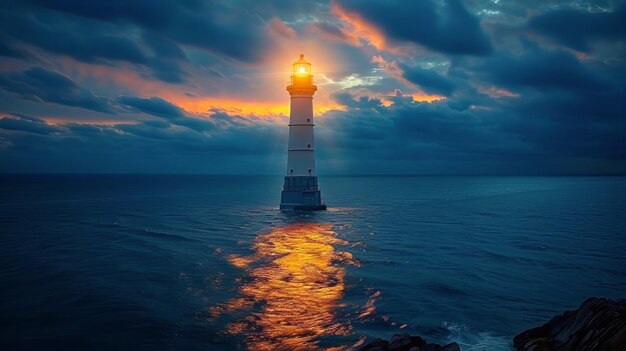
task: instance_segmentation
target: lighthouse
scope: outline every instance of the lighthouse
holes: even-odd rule
[[[304,55],[301,54],[299,59],[293,65],[293,72],[291,76],[291,84],[286,87],[291,97],[290,112],[287,171],[285,175],[280,207],[281,210],[306,210],[311,211],[326,210],[326,205],[322,202],[321,193],[316,174],[315,165],[314,125],[313,112],[313,96],[317,88],[312,82],[311,64],[304,59]]]

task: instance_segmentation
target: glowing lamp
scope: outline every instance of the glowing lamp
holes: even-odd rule
[[[304,56],[305,55],[301,54],[299,60],[294,63],[293,66],[293,73],[299,75],[304,75],[311,74],[311,64],[305,60],[304,61]]]

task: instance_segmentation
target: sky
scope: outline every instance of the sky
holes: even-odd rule
[[[292,64],[302,52],[311,64],[318,90],[314,98],[317,174],[419,174],[572,175],[626,174],[626,116],[624,107],[626,79],[626,1],[382,0],[291,1],[114,0],[102,1],[66,0],[0,0],[0,173],[154,173],[281,174],[285,172],[289,111],[288,83]]]

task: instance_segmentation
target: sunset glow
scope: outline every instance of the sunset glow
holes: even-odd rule
[[[316,144],[334,147],[321,149],[315,161],[327,172],[401,173],[498,172],[511,169],[512,157],[519,172],[548,172],[544,164],[552,165],[554,173],[620,173],[623,168],[610,160],[622,159],[623,139],[620,125],[623,96],[622,21],[624,5],[579,0],[566,4],[530,5],[522,10],[512,1],[421,1],[399,5],[386,1],[323,0],[280,5],[262,2],[160,2],[149,9],[134,0],[125,5],[106,6],[96,1],[73,6],[56,1],[28,2],[0,11],[3,35],[0,39],[0,159],[11,172],[75,172],[130,172],[147,162],[154,173],[169,163],[180,164],[171,171],[198,173],[276,172],[284,166],[291,98],[286,89],[294,77],[310,76],[318,88],[313,99]],[[564,28],[587,28],[591,30],[567,33]],[[84,160],[104,160],[87,168]],[[235,148],[236,158],[221,153]],[[565,25],[556,26],[553,18],[561,18]],[[301,53],[306,63],[294,65]],[[80,147],[70,144],[70,140],[82,142]],[[365,162],[361,150],[371,156]],[[469,164],[460,167],[459,157]],[[584,166],[594,159],[593,167]]]
[[[256,116],[254,117],[276,120],[280,120],[280,116],[289,116],[289,108],[288,101],[283,103],[259,102],[255,103],[250,101],[242,100],[236,100],[216,99],[210,98],[199,98],[175,100],[178,106],[192,113],[204,114],[212,110],[217,109],[232,114],[244,116]],[[314,112],[322,116],[326,111],[336,110],[344,110],[345,107],[336,103],[329,102],[327,105],[316,101],[314,105]]]

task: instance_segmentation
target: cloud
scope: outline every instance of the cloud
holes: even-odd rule
[[[151,57],[145,50],[141,48],[142,44],[139,40],[129,37],[112,24],[80,18],[67,18],[54,13],[45,13],[33,16],[21,11],[7,12],[0,12],[0,27],[5,34],[0,42],[0,53],[6,56],[25,57],[25,53],[14,48],[17,43],[27,44],[57,55],[65,55],[82,62],[112,66],[117,62],[126,62],[145,66],[150,68],[155,78],[168,83],[179,83],[184,81],[186,73],[180,66],[179,62],[185,61],[185,55],[177,45],[167,39],[156,34],[146,33],[141,37],[154,53]],[[29,56],[38,56],[30,51]]]
[[[273,43],[269,38],[269,30],[266,22],[242,8],[230,4],[215,2],[179,4],[169,1],[155,1],[148,6],[142,1],[110,1],[106,3],[85,4],[79,1],[31,1],[17,4],[9,11],[0,11],[0,29],[4,33],[0,40],[0,55],[18,57],[27,53],[32,60],[40,59],[40,50],[57,55],[67,56],[86,63],[104,65],[116,68],[125,63],[147,67],[150,74],[141,73],[146,79],[155,79],[171,84],[186,83],[189,77],[187,70],[189,62],[181,46],[198,48],[227,60],[233,59],[249,63],[255,62],[272,49]],[[28,50],[17,50],[21,47],[27,46]]]
[[[407,2],[382,0],[362,2],[351,0],[341,0],[336,3],[341,8],[371,24],[383,31],[387,37],[395,40],[411,42],[442,53],[457,55],[484,55],[490,53],[492,49],[489,39],[482,29],[478,18],[469,13],[460,0],[447,0],[441,7],[432,1]]]
[[[47,135],[60,132],[62,131],[62,129],[47,123],[43,120],[33,117],[16,114],[17,115],[11,115],[0,117],[0,129],[16,131],[20,131],[38,134]]]
[[[0,38],[0,56],[10,57],[17,58],[22,58],[25,56],[18,49],[14,48],[12,44],[10,43],[3,36],[1,37]]]
[[[122,104],[131,107],[138,111],[146,113],[154,116],[167,118],[172,123],[176,125],[183,126],[196,131],[206,131],[214,128],[214,124],[209,120],[204,118],[189,116],[179,107],[159,97],[142,98],[136,97],[121,96],[116,100]]]
[[[331,136],[336,141],[334,146],[351,150],[366,150],[370,156],[382,160],[390,158],[412,159],[416,157],[447,157],[446,154],[466,155],[487,153],[493,146],[494,142],[505,140],[496,133],[497,125],[490,124],[488,119],[480,118],[480,112],[469,110],[460,111],[451,107],[444,101],[429,103],[414,102],[411,98],[396,99],[392,105],[384,108],[378,100],[361,97],[350,101],[351,108],[348,112],[338,111],[329,113],[333,118],[325,118],[321,124],[320,133],[341,134]]]
[[[137,97],[121,96],[116,100],[120,103],[134,108],[139,111],[156,116],[173,119],[185,116],[183,110],[177,106],[159,97],[141,98]]]
[[[179,7],[175,2],[164,0],[156,0],[152,2],[152,6],[146,6],[146,4],[140,1],[129,1],[113,0],[106,3],[88,3],[77,0],[33,0],[32,2],[48,8],[77,15],[105,20],[119,20],[123,19],[139,23],[150,27],[157,26],[163,26],[171,21],[171,16],[174,16],[181,11],[181,7],[190,8],[196,8],[191,1],[183,2]]]
[[[155,55],[164,58],[169,58],[183,60],[188,60],[185,54],[179,46],[174,42],[156,33],[145,31],[142,37],[144,42],[151,48]]]
[[[345,28],[342,28],[335,24],[326,22],[320,22],[316,23],[311,23],[306,29],[314,34],[330,40],[345,42],[350,44],[356,46],[360,45],[359,41],[352,35],[346,32]]]
[[[67,55],[86,62],[102,62],[102,60],[121,60],[136,63],[146,63],[147,59],[141,50],[135,42],[117,33],[112,27],[102,23],[89,23],[76,19],[69,21],[65,18],[46,13],[35,16],[17,11],[9,12],[0,11],[0,25],[5,35],[53,53]]]
[[[531,18],[527,24],[528,28],[536,32],[551,38],[571,48],[582,51],[589,51],[591,42],[595,40],[619,40],[623,41],[626,36],[626,6],[623,5],[611,12],[591,12],[578,10],[564,9],[556,10],[540,15]]]
[[[159,35],[164,38],[180,44],[190,45],[245,62],[252,62],[261,57],[266,51],[271,49],[271,43],[265,35],[267,26],[265,22],[258,17],[251,14],[247,9],[230,4],[218,2],[185,1],[181,3],[164,0],[152,1],[148,7],[143,0],[113,0],[105,2],[86,3],[79,1],[51,0],[53,1],[32,1],[43,7],[88,18],[96,19],[113,23],[131,23],[147,32]]]
[[[495,55],[482,63],[482,69],[487,71],[492,81],[510,87],[524,86],[547,89],[561,89],[566,88],[570,89],[589,90],[603,89],[607,85],[603,78],[581,63],[578,58],[569,52],[560,49],[552,50],[541,49],[536,43],[523,39],[522,41],[526,47],[524,51],[515,55],[505,54]]]
[[[269,27],[272,33],[276,35],[285,37],[290,39],[294,39],[298,36],[297,35],[296,31],[291,27],[286,24],[280,20],[279,19],[273,18],[269,23]]]
[[[69,0],[30,0],[0,5],[0,166],[3,171],[46,172],[145,172],[282,173],[286,159],[288,97],[284,89],[292,61],[302,48],[313,63],[319,91],[315,95],[317,158],[320,173],[577,174],[626,173],[626,148],[623,105],[626,77],[623,30],[614,23],[623,15],[623,7],[608,13],[601,2],[528,1],[522,4],[484,0],[368,1],[343,0],[327,1],[174,1],[156,0],[148,6],[140,0],[92,2]]]
[[[154,77],[164,82],[173,84],[180,83],[184,83],[188,75],[186,71],[180,67],[180,66],[177,62],[170,59],[163,59],[160,58],[156,59],[150,59],[150,66],[153,72]]]
[[[400,67],[404,72],[403,76],[409,81],[420,86],[425,92],[445,95],[449,95],[456,89],[456,85],[453,81],[431,69],[425,69],[415,66],[413,67],[405,65],[400,65]]]
[[[614,123],[620,108],[614,105],[607,108],[614,115],[603,118],[596,118],[597,105],[602,103],[603,95],[592,96],[571,94],[560,99],[556,93],[537,94],[527,98],[506,98],[494,103],[490,98],[477,95],[472,99],[475,104],[459,109],[456,101],[443,100],[431,103],[417,103],[408,99],[397,99],[392,105],[385,107],[375,104],[376,100],[343,96],[341,101],[347,101],[348,111],[334,111],[319,119],[317,131],[320,169],[336,164],[344,165],[343,171],[353,172],[418,173],[556,174],[571,172],[586,174],[609,172],[624,172],[626,153],[623,127],[617,127]],[[603,167],[591,169],[581,167],[589,159],[605,160]],[[583,97],[593,100],[592,107],[572,115],[572,109],[588,106]],[[575,166],[562,167],[563,160],[570,160]],[[368,154],[366,160],[358,155]]]
[[[72,123],[56,128],[40,119],[10,115],[0,118],[0,139],[3,145],[0,169],[6,172],[103,172],[107,173],[126,172],[159,172],[246,173],[250,174],[269,173],[284,168],[287,134],[287,126],[278,126],[259,119],[243,124],[227,120],[247,120],[243,117],[222,115],[218,117],[221,123],[227,123],[230,128],[214,129],[208,134],[193,129],[176,127],[167,123],[151,121],[119,124],[84,124]],[[165,163],[168,169],[162,168]]]
[[[90,110],[108,113],[113,113],[114,111],[110,103],[107,99],[96,96],[88,90],[82,88],[71,79],[63,74],[40,67],[35,66],[19,72],[0,73],[0,87],[18,96],[23,99],[44,102],[50,102],[70,106],[81,107]]]
[[[174,42],[155,33],[149,32],[144,32],[142,38],[144,42],[148,45],[153,52],[154,56],[149,57],[147,65],[152,69],[155,77],[160,80],[169,83],[183,83],[188,76],[187,72],[182,68],[180,62],[188,62],[186,55],[180,47]]]

